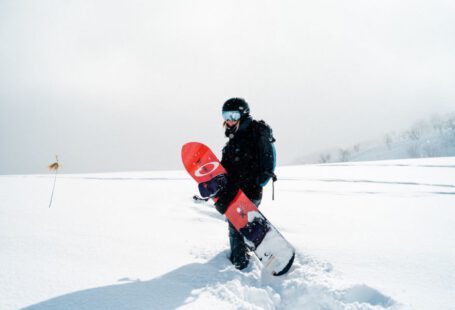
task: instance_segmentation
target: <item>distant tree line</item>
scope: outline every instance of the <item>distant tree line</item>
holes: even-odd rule
[[[385,151],[382,153],[391,153],[398,148],[404,148],[405,155],[410,158],[448,156],[455,156],[455,113],[445,116],[435,115],[427,120],[421,120],[417,122],[409,129],[399,133],[393,132],[385,134],[381,141],[373,146],[376,149]],[[340,162],[345,162],[353,160],[362,152],[367,151],[373,147],[368,144],[357,144],[347,148],[340,148],[336,151],[327,152],[321,153],[318,157],[319,163]]]

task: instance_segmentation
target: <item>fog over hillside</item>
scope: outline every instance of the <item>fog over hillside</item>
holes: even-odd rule
[[[334,148],[324,151],[303,156],[294,161],[294,163],[324,163],[358,161],[383,160],[409,158],[436,157],[442,157],[455,156],[455,112],[447,115],[442,116],[435,114],[431,117],[414,123],[409,129],[397,132],[391,132],[384,134],[382,138],[365,142],[358,143],[347,147],[342,147]]]

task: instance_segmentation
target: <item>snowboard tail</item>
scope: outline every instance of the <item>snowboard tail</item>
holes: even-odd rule
[[[276,276],[282,275],[288,272],[292,265],[295,257],[295,251],[292,246],[266,218],[243,192],[240,189],[237,194],[226,210],[224,214],[236,229],[243,237],[246,245],[254,252],[266,269]],[[203,144],[196,142],[192,142],[185,144],[182,148],[182,160],[186,169],[193,178],[198,182],[200,191],[203,195],[212,198],[221,189],[225,182],[227,173],[217,158],[209,148]]]

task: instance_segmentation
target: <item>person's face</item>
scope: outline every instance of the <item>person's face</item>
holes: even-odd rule
[[[232,120],[227,120],[226,123],[228,127],[232,127],[236,125],[237,125],[238,121]]]

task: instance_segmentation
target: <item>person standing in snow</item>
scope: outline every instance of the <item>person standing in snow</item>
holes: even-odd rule
[[[222,113],[224,120],[225,135],[229,139],[223,149],[221,163],[228,173],[228,178],[226,184],[220,191],[217,196],[218,200],[215,204],[216,209],[223,215],[236,195],[240,188],[250,200],[257,206],[261,203],[263,188],[271,178],[275,181],[276,177],[274,173],[275,163],[275,150],[273,144],[275,140],[272,133],[272,129],[263,121],[256,121],[250,115],[250,109],[248,104],[243,98],[231,98],[224,103],[222,109]],[[244,241],[242,236],[229,221],[229,237],[231,253],[230,260],[237,269],[241,270],[247,267],[249,263],[248,248]]]

